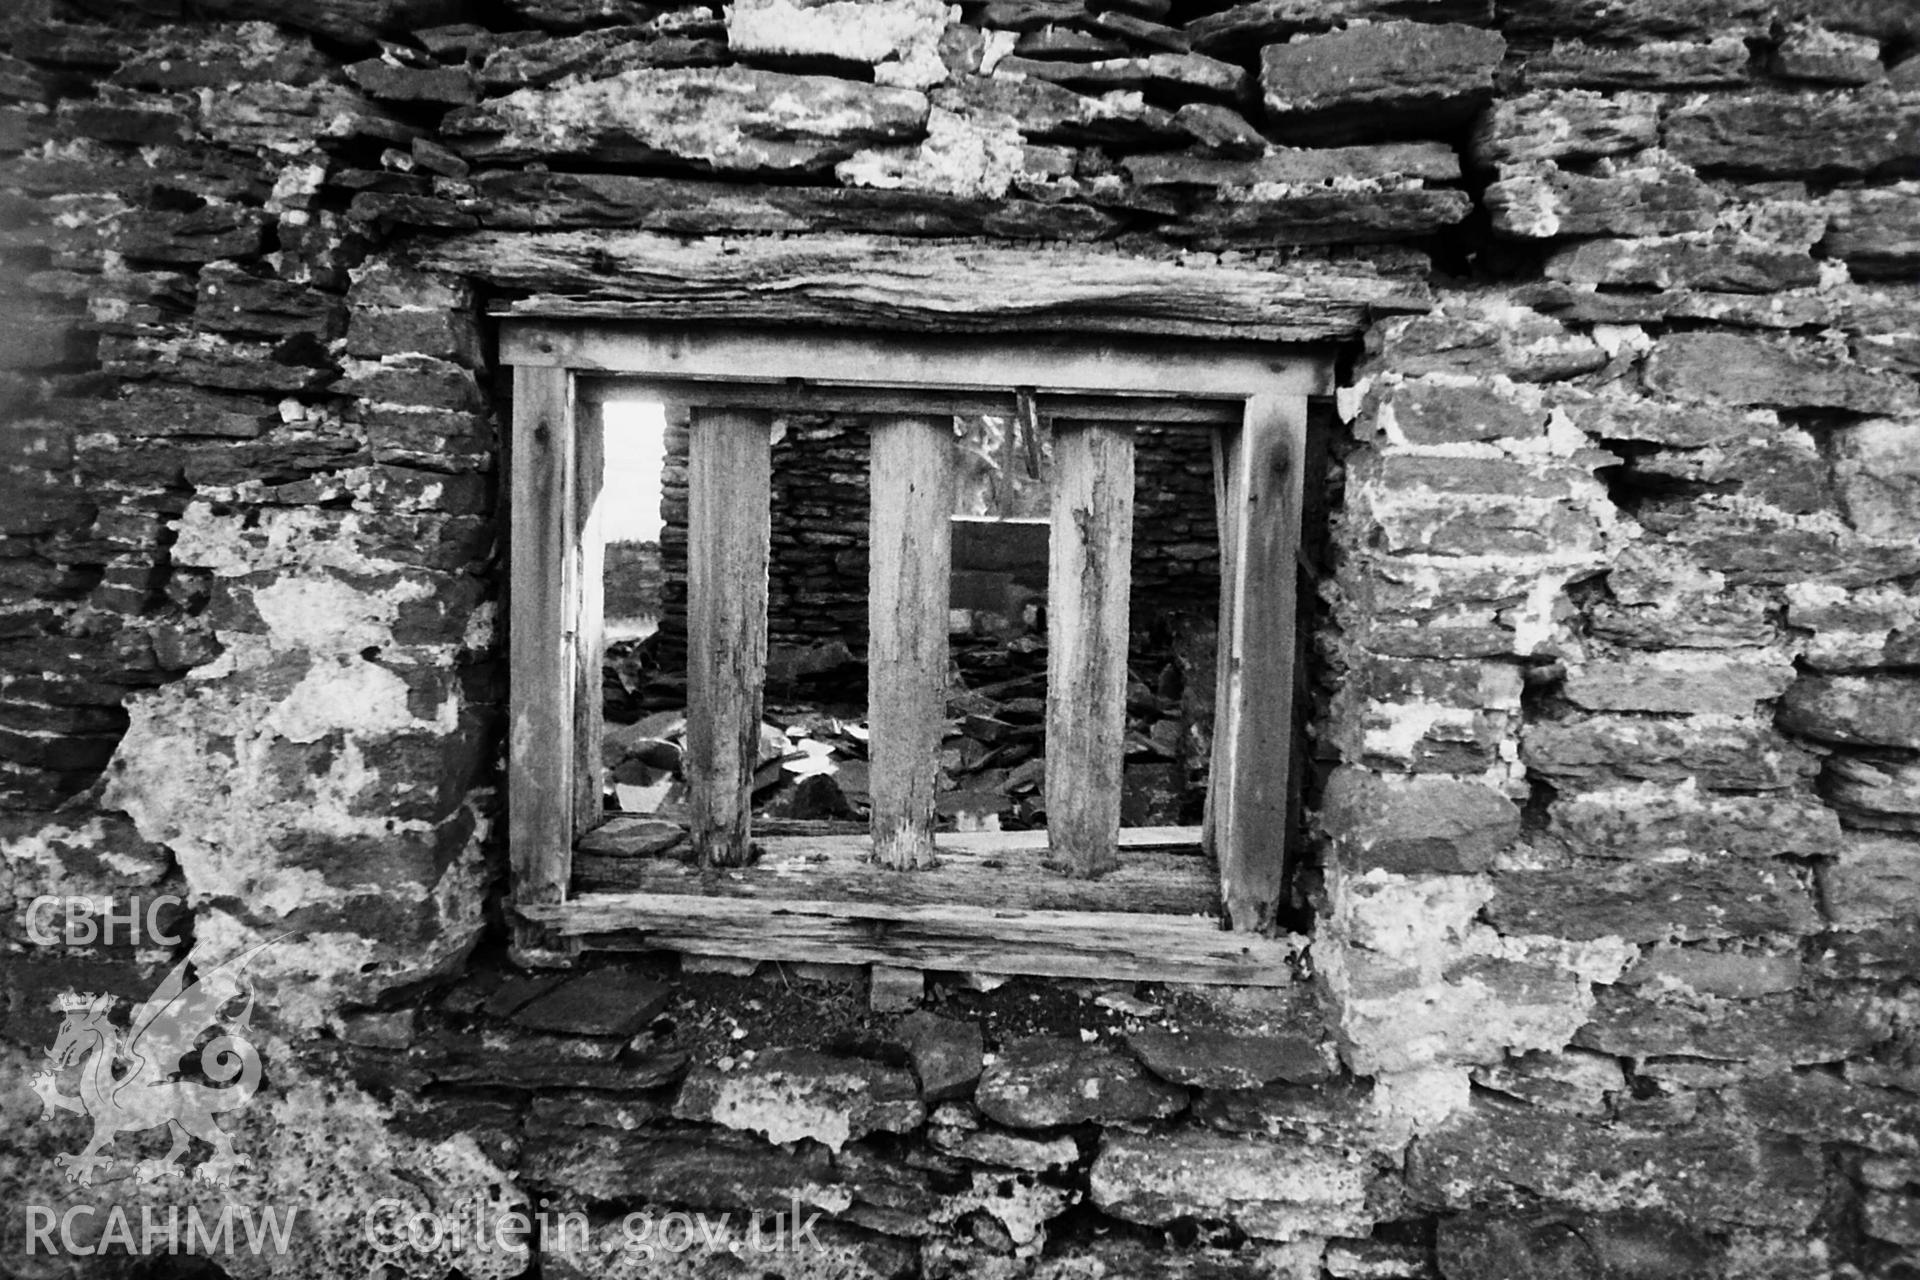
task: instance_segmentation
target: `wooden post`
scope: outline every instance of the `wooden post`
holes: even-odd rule
[[[1234,486],[1239,472],[1233,461],[1239,448],[1241,425],[1240,421],[1212,433],[1212,456],[1217,538],[1220,560],[1215,663],[1214,717],[1209,760],[1209,783],[1204,801],[1202,825],[1202,849],[1220,864],[1224,847],[1223,815],[1231,810],[1232,775],[1228,747],[1232,739],[1232,691],[1229,653],[1235,618],[1235,590],[1238,556],[1235,541],[1239,526],[1235,515],[1242,502]]]
[[[576,411],[576,431],[573,536],[577,559],[574,618],[572,622],[574,673],[573,751],[573,830],[579,836],[599,825],[604,817],[603,707],[605,530],[603,512],[605,502],[619,500],[619,495],[603,495],[605,460],[603,405],[598,399],[580,404]]]
[[[1221,635],[1222,699],[1216,710],[1215,788],[1221,790],[1213,808],[1215,851],[1220,863],[1224,911],[1234,930],[1272,932],[1284,885],[1288,844],[1293,743],[1292,718],[1297,596],[1297,561],[1305,450],[1305,396],[1261,394],[1248,398],[1245,419],[1228,453],[1228,521],[1222,525],[1223,601],[1231,599],[1231,621]]]
[[[517,366],[514,370],[510,503],[513,518],[509,570],[510,762],[507,799],[512,899],[517,906],[563,901],[571,864],[573,816],[574,651],[568,627],[573,618],[576,565],[575,554],[573,378],[566,369]],[[537,938],[519,929],[519,942],[531,946]]]
[[[1049,649],[1045,788],[1050,849],[1080,877],[1092,878],[1116,867],[1122,789],[1132,530],[1134,441],[1128,426],[1055,421],[1048,597]]]
[[[952,419],[940,416],[898,416],[875,421],[871,438],[869,618],[868,661],[873,853],[875,860],[896,870],[934,866],[933,819],[938,762],[945,721],[948,649],[947,644],[954,475]]]
[[[691,415],[689,451],[688,625],[689,630],[687,768],[693,846],[703,865],[738,866],[749,861],[751,797],[758,747],[767,643],[766,616],[770,530],[771,414],[765,411],[697,409]]]

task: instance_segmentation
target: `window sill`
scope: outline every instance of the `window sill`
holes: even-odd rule
[[[756,839],[759,858],[744,868],[706,868],[669,856],[576,855],[576,869],[597,886],[559,904],[522,906],[520,913],[572,945],[598,950],[667,950],[700,955],[1144,981],[1279,986],[1293,982],[1286,943],[1254,935],[1223,931],[1218,913],[1219,883],[1216,864],[1201,851],[1201,828],[1161,827],[1122,830],[1119,869],[1095,880],[1069,879],[1042,831],[942,834],[936,867],[892,872],[871,862],[871,840],[861,835],[773,836]]]

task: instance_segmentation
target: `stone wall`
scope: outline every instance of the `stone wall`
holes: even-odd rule
[[[745,0],[725,11],[636,0],[21,0],[0,16],[0,1206],[294,1205],[303,1213],[290,1254],[220,1252],[228,1275],[520,1274],[526,1255],[443,1240],[387,1255],[367,1233],[376,1203],[495,1220],[519,1207],[579,1210],[590,1241],[548,1241],[541,1275],[1911,1278],[1920,1249],[1920,20],[1872,0]],[[501,837],[500,425],[507,420],[487,310],[533,295],[643,301],[662,318],[1264,335],[1345,343],[1314,749],[1331,766],[1312,815],[1320,886],[1295,982],[1277,993],[936,975],[912,1012],[873,1011],[864,976],[589,955],[582,974],[519,970],[507,954]],[[54,1154],[79,1148],[80,1117],[34,1119],[59,994],[145,997],[179,958],[252,960],[261,1098],[228,1120],[250,1163],[225,1182],[68,1181]],[[184,898],[192,936],[179,946],[46,944],[24,907],[40,895]],[[732,1211],[735,1224],[689,1255],[601,1256],[641,1208]],[[729,1234],[755,1209],[822,1215],[808,1246],[768,1261]],[[33,1274],[21,1208],[0,1220],[9,1271]]]

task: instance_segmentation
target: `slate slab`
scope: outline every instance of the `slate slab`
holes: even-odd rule
[[[1368,135],[1418,120],[1423,132],[1447,121],[1463,119],[1492,96],[1493,74],[1505,55],[1505,40],[1496,32],[1459,24],[1380,22],[1267,46],[1261,54],[1260,84],[1269,125],[1290,136],[1310,135],[1328,139]]]
[[[663,156],[705,163],[722,170],[785,172],[825,168],[873,144],[913,141],[924,133],[929,103],[921,92],[814,75],[794,75],[734,66],[721,68],[630,69],[603,79],[527,89],[450,114],[441,127],[456,149],[471,159],[522,159],[560,155],[585,155],[608,159],[640,159]]]
[[[1138,1061],[1107,1048],[1061,1037],[1034,1037],[1009,1045],[985,1071],[976,1094],[976,1105],[990,1119],[1013,1128],[1041,1128],[1092,1121],[1103,1122],[1165,1117],[1185,1109],[1188,1099],[1186,1090],[1153,1077]]]
[[[1369,1229],[1366,1211],[1367,1167],[1335,1150],[1292,1141],[1251,1139],[1188,1129],[1154,1136],[1109,1132],[1089,1173],[1090,1198],[1105,1212],[1128,1221],[1158,1226],[1182,1217],[1225,1218],[1253,1237],[1276,1240],[1360,1234]]]
[[[1311,1083],[1330,1079],[1335,1068],[1331,1048],[1316,1037],[1296,1032],[1251,1033],[1216,1029],[1175,1030],[1150,1028],[1128,1034],[1127,1045],[1155,1074],[1172,1083],[1210,1089],[1237,1089],[1257,1087],[1272,1082]]]
[[[581,974],[541,994],[514,1011],[511,1021],[533,1029],[582,1035],[630,1038],[658,1016],[674,992],[671,986],[626,969],[607,968]]]
[[[919,1126],[925,1115],[914,1079],[908,1072],[860,1059],[838,1058],[807,1049],[775,1049],[760,1053],[750,1062],[725,1072],[715,1065],[701,1066],[688,1076],[672,1109],[675,1118],[713,1122],[730,1128],[755,1131],[778,1144],[811,1137],[837,1152],[850,1140],[876,1130],[905,1133]]]
[[[922,1098],[929,1103],[961,1098],[971,1093],[982,1072],[983,1045],[981,1029],[977,1023],[945,1018],[920,1010],[902,1018],[895,1028],[895,1035],[905,1042],[920,1086]]]

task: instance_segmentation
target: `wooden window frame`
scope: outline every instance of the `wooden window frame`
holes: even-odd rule
[[[581,947],[1075,977],[1270,985],[1290,982],[1285,944],[1272,936],[1283,883],[1292,786],[1296,584],[1308,396],[1328,393],[1332,366],[1322,350],[1249,342],[1154,341],[1062,334],[921,337],[818,330],[799,333],[515,316],[501,320],[501,359],[513,372],[509,575],[510,711],[507,819],[516,946],[525,957],[562,962]],[[1188,829],[1137,829],[1117,838],[1119,741],[1086,706],[1123,714],[1125,650],[1067,655],[1067,674],[1108,673],[1097,688],[1049,686],[1049,851],[1021,832],[939,837],[940,866],[922,870],[930,851],[931,773],[918,756],[890,783],[876,776],[875,835],[860,839],[767,841],[756,866],[744,868],[750,783],[736,763],[757,731],[764,673],[767,431],[775,409],[877,414],[874,516],[907,552],[874,547],[875,616],[907,618],[870,636],[870,663],[887,666],[869,722],[896,742],[938,742],[944,715],[944,657],[933,675],[929,639],[944,653],[947,507],[935,494],[892,500],[893,485],[939,485],[932,440],[952,414],[1012,413],[1024,395],[1069,428],[1053,506],[1053,652],[1126,634],[1126,556],[1099,525],[1131,485],[1131,422],[1211,423],[1222,575],[1214,757],[1202,843],[1220,870],[1213,913],[1189,893],[1156,898],[1150,887],[1169,865],[1191,889],[1193,865],[1166,861]],[[610,378],[637,395],[692,406],[688,751],[697,867],[671,867],[649,890],[570,894],[575,842],[600,819],[601,541],[597,524],[604,454],[595,394]],[[863,867],[874,838],[887,865]]]

